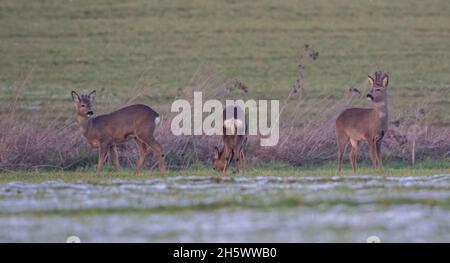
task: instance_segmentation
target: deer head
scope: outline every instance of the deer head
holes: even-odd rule
[[[95,97],[95,90],[93,91],[87,95],[82,95],[80,96],[74,91],[71,92],[72,98],[74,102],[75,107],[77,111],[78,116],[82,117],[87,118],[91,117],[94,113],[92,109]]]
[[[387,97],[387,89],[389,78],[390,77],[386,74],[381,72],[376,72],[374,77],[373,77],[369,75],[368,78],[370,86],[370,89],[368,95],[367,93],[367,98],[373,102],[375,103],[385,101]]]
[[[212,158],[213,169],[217,171],[224,171],[226,168],[228,164],[228,162],[227,158],[223,158],[226,157],[223,155],[225,155],[224,151],[221,152],[217,146],[214,149],[213,160]]]

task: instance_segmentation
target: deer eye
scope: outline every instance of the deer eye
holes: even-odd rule
[[[80,106],[83,107],[83,108],[87,106],[83,104]]]

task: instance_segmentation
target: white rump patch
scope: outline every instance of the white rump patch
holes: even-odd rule
[[[236,119],[232,118],[234,119],[228,119],[224,121],[224,126],[225,128],[229,128],[238,127],[238,128],[242,127],[243,123],[242,120]]]
[[[156,117],[154,121],[156,126],[157,125],[159,124],[161,120],[159,116],[157,117]]]
[[[243,122],[242,120],[231,118],[233,119],[228,119],[223,122],[224,127],[230,131],[232,135],[233,134],[234,134],[236,129],[239,129],[243,127]]]

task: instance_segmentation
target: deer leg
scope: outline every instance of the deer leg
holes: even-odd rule
[[[352,147],[349,154],[349,158],[352,168],[352,169],[355,173],[356,170],[354,162],[354,154],[355,150],[354,147]]]
[[[372,163],[373,168],[376,168],[377,166],[377,162],[376,149],[376,145],[374,141],[372,140],[367,140],[368,142],[369,150]]]
[[[236,148],[235,155],[238,171],[239,171],[243,170],[245,167],[245,161],[244,148],[241,144],[240,146]]]
[[[230,163],[232,156],[232,151],[225,143],[223,150],[223,155],[225,159],[225,164],[222,170],[222,173],[225,174],[226,174],[227,169]]]
[[[226,174],[227,169],[227,165],[226,164],[222,170],[222,174]]]
[[[375,150],[377,160],[378,162],[378,167],[382,169],[383,169],[383,166],[381,154],[381,144],[382,140],[381,139],[377,141],[376,142],[376,152]]]
[[[151,148],[155,156],[158,161],[159,168],[161,173],[164,173],[166,170],[166,164],[164,158],[163,148],[162,148],[161,144],[154,139],[152,138],[147,141],[147,145]]]
[[[352,148],[350,154],[350,159],[352,166],[353,171],[356,172],[357,166],[357,159],[358,145],[358,141],[351,139],[350,138],[350,142],[352,146]]]
[[[236,153],[235,155],[236,150],[231,150],[231,155],[229,159],[229,164],[230,166],[232,162],[233,164],[234,169],[233,173],[239,173],[238,161],[237,158]]]
[[[136,146],[137,144],[139,158],[136,165],[136,174],[138,175],[140,172],[143,165],[145,161],[145,159],[147,152],[147,148],[145,144],[137,140],[136,141]]]
[[[337,159],[338,165],[338,173],[341,173],[342,169],[342,164],[343,156],[345,148],[344,146],[344,149],[338,149],[338,155],[337,153],[338,157]]]
[[[224,160],[226,161],[224,167],[223,165],[222,174],[225,175],[226,174],[229,163],[229,159],[227,158]]]
[[[245,159],[245,154],[243,148],[241,148],[239,154],[240,158],[239,158],[241,169],[242,167],[242,171],[246,170],[245,169],[246,160]]]
[[[111,159],[115,166],[117,171],[121,171],[121,167],[118,156],[116,147],[115,145],[111,145],[109,149],[109,154]]]
[[[104,164],[106,160],[107,154],[107,145],[103,144],[100,144],[98,152],[98,156],[97,173],[98,173],[102,172]]]
[[[348,137],[339,137],[338,135],[337,142],[337,146],[338,150],[337,155],[338,169],[338,173],[341,173],[342,169],[342,165],[343,157],[345,150],[346,147],[348,143]]]
[[[239,173],[240,171],[240,149],[238,146],[233,152],[234,161],[234,165],[236,168],[236,172]]]

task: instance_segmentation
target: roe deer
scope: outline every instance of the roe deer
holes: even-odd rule
[[[388,112],[387,91],[389,76],[380,72],[376,72],[374,76],[367,76],[371,87],[369,92],[366,97],[374,103],[372,109],[362,108],[351,108],[344,111],[339,115],[336,121],[336,133],[338,153],[338,171],[341,172],[342,160],[346,145],[350,142],[352,147],[349,156],[353,171],[357,170],[357,157],[358,145],[361,140],[367,140],[369,147],[373,166],[382,168],[381,147],[382,140],[388,129]]]
[[[224,146],[221,151],[217,146],[214,150],[213,163],[213,169],[225,173],[233,158],[238,172],[245,167],[245,157],[244,148],[247,138],[245,134],[244,126],[245,122],[244,121],[245,117],[244,113],[241,108],[235,107],[229,107],[223,110],[223,135],[222,137]],[[227,117],[227,111],[229,112],[228,115],[232,115],[232,117]]]
[[[71,93],[77,113],[77,120],[81,132],[88,141],[90,145],[99,149],[98,154],[98,159],[97,172],[101,172],[108,152],[117,170],[121,170],[116,148],[117,144],[121,143],[130,138],[134,138],[138,149],[139,158],[136,167],[136,172],[138,175],[144,163],[149,148],[153,151],[155,156],[159,163],[159,168],[162,173],[166,170],[162,146],[156,141],[153,135],[156,126],[160,121],[159,114],[146,105],[138,104],[128,106],[108,114],[92,117],[94,114],[92,108],[94,100],[95,90],[89,94],[79,96],[74,90]]]

